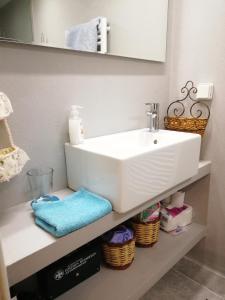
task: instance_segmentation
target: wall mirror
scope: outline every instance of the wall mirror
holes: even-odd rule
[[[0,0],[0,40],[2,41],[22,43],[91,52],[156,61],[165,61],[166,53],[167,20],[168,6],[168,0]]]

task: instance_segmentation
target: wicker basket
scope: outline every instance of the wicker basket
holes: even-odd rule
[[[164,120],[164,124],[166,129],[177,131],[187,132],[200,134],[202,137],[203,135],[208,122],[208,119],[198,118],[194,118],[176,117],[165,117]]]
[[[135,220],[132,220],[132,225],[135,232],[136,246],[141,247],[151,247],[157,242],[159,237],[160,224],[160,220],[159,218],[155,220],[145,223],[139,222]]]
[[[115,244],[103,242],[102,247],[104,260],[107,266],[113,269],[122,270],[127,269],[132,263],[134,259],[135,251],[135,239],[133,239],[123,244]]]

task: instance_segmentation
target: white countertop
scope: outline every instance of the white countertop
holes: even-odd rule
[[[37,226],[35,224],[30,203],[23,203],[7,210],[1,213],[0,218],[0,228],[2,239],[2,245],[4,258],[8,273],[10,285],[17,283],[53,262],[83,245],[130,218],[143,210],[152,204],[158,202],[179,190],[202,178],[210,173],[211,161],[201,161],[199,164],[199,170],[197,175],[184,182],[138,207],[124,214],[120,214],[113,212],[95,222],[64,237],[60,238],[55,238]],[[55,193],[57,195],[62,198],[73,191],[66,189]]]

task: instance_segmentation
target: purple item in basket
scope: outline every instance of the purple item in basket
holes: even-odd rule
[[[134,236],[133,231],[132,229],[128,228],[124,225],[120,225],[115,229],[107,233],[103,236],[104,241],[115,244],[121,244],[133,239]]]

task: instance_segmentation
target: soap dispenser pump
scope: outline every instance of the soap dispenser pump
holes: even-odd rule
[[[83,128],[82,123],[82,119],[81,119],[79,110],[83,108],[83,107],[75,105],[72,105],[71,108],[70,116],[69,121],[69,130],[70,144],[73,145],[77,145],[83,142],[84,140]]]

